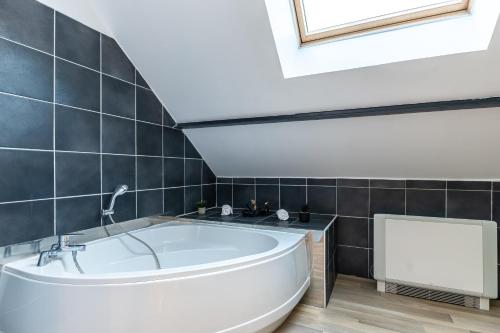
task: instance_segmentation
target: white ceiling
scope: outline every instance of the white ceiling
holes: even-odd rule
[[[106,32],[114,36],[177,121],[182,122],[258,116],[435,101],[500,96],[500,29],[498,25],[488,51],[453,55],[283,80],[264,0],[241,1],[229,0],[200,1],[196,0],[90,0]],[[500,130],[500,108],[407,115],[375,117],[186,130],[187,134],[217,175],[260,176],[380,177],[437,178],[500,178]],[[70,15],[85,22],[77,10]],[[67,2],[67,0],[42,0],[46,2]],[[370,54],[355,54],[354,57],[366,57]],[[73,0],[82,4],[89,0]]]
[[[177,122],[181,122],[329,110],[442,100],[487,97],[500,94],[500,30],[497,29],[489,51],[448,56],[290,79],[283,79],[264,0],[241,1],[229,0],[200,1],[196,0],[169,1],[149,0],[92,0],[97,12],[171,112]],[[353,57],[366,57],[370,54],[354,54]]]

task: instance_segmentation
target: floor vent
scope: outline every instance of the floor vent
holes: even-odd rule
[[[471,308],[479,308],[480,302],[479,297],[470,296],[452,293],[448,292],[438,291],[415,287],[412,287],[399,284],[386,282],[385,287],[387,293],[389,293],[407,296],[429,300],[441,302],[451,304],[463,306]]]

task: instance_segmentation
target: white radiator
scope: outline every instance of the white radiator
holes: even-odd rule
[[[374,229],[374,274],[379,291],[395,293],[485,309],[489,309],[489,300],[497,297],[498,288],[497,269],[497,236],[496,223],[491,221],[452,219],[376,214]]]

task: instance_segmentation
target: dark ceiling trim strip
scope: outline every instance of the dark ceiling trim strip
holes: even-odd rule
[[[500,97],[489,97],[491,98],[460,100],[446,101],[399,105],[376,107],[317,112],[300,113],[284,115],[256,117],[228,119],[181,123],[177,124],[177,128],[187,129],[192,128],[200,128],[230,126],[257,124],[263,124],[287,122],[308,121],[315,120],[332,119],[373,116],[406,114],[428,112],[448,111],[453,110],[476,109],[496,107],[500,107]]]

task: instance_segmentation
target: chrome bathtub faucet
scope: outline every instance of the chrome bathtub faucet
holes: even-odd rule
[[[46,265],[51,262],[51,261],[62,257],[63,254],[67,252],[80,252],[86,250],[86,245],[73,245],[69,243],[69,237],[75,235],[80,235],[78,234],[66,234],[62,235],[58,235],[58,243],[52,245],[50,250],[41,252],[38,261],[37,266],[41,267]]]

